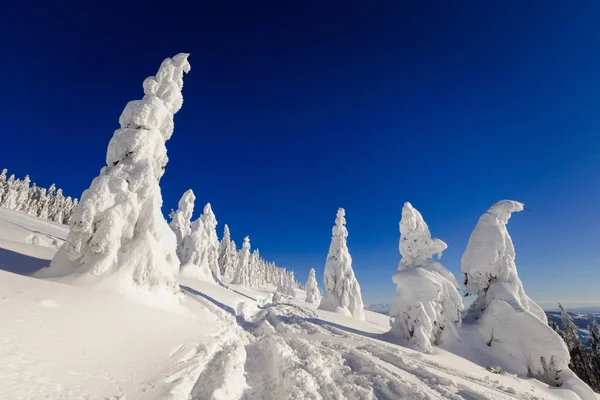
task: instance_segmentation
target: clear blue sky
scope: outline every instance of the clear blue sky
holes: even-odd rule
[[[403,202],[409,201],[422,212],[433,234],[450,245],[442,260],[457,276],[460,272],[460,257],[480,214],[496,201],[504,198],[522,201],[535,212],[515,215],[508,226],[517,249],[517,265],[527,292],[539,302],[600,303],[598,247],[600,219],[600,3],[594,1],[420,2],[366,1],[246,2],[95,2],[43,2],[36,0],[5,5],[0,16],[2,90],[0,164],[21,177],[28,173],[39,185],[55,184],[77,197],[103,166],[106,147],[125,102],[142,97],[142,80],[156,71],[162,59],[180,52],[191,52],[192,71],[185,79],[183,108],[175,118],[175,134],[167,144],[170,160],[161,182],[167,212],[188,187],[195,191],[199,207],[210,200],[220,225],[228,222],[238,246],[246,233],[265,258],[292,269],[304,280],[312,266],[322,275],[337,207],[347,210],[350,249],[366,303],[391,301],[396,290],[390,279],[398,263],[398,223]]]

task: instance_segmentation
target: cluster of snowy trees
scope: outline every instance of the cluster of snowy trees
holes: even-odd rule
[[[573,319],[559,302],[559,307],[561,311],[561,327],[554,321],[551,326],[563,339],[568,349],[570,357],[569,367],[573,372],[593,389],[597,392],[600,392],[600,326],[595,319],[588,325],[589,339],[589,347],[586,347],[580,338],[577,325],[574,323]]]
[[[231,233],[227,224],[224,225],[224,231],[222,239],[218,240],[216,228],[218,224],[210,203],[206,204],[201,215],[195,221],[191,220],[194,209],[195,195],[191,189],[184,193],[178,204],[178,209],[170,214],[171,221],[170,226],[175,234],[177,241],[177,255],[186,274],[205,280],[220,281],[226,281],[246,287],[260,287],[266,285],[276,285],[280,293],[290,296],[294,296],[294,287],[302,287],[295,279],[293,271],[287,271],[262,258],[258,249],[251,252],[250,237],[246,236],[239,252],[236,247],[235,241],[231,239]]]
[[[523,203],[503,199],[481,216],[471,236],[461,261],[462,276],[467,295],[478,296],[466,312],[458,291],[458,282],[449,270],[433,259],[436,254],[439,258],[447,246],[442,240],[432,238],[429,229],[422,216],[409,202],[404,205],[402,212],[399,249],[402,259],[392,278],[398,289],[390,313],[392,320],[391,334],[412,341],[421,351],[430,352],[433,345],[440,344],[452,334],[457,338],[462,333],[467,335],[471,345],[502,368],[512,373],[534,377],[553,386],[566,384],[582,398],[595,399],[593,392],[568,368],[587,369],[586,375],[591,375],[592,356],[581,360],[573,355],[583,353],[576,341],[576,332],[565,322],[566,330],[560,335],[548,325],[547,317],[541,308],[526,295],[517,272],[514,246],[506,227],[511,215],[524,209]],[[589,379],[594,386],[597,380]]]
[[[16,179],[13,173],[7,178],[8,169],[3,169],[0,175],[0,206],[12,210],[17,211],[41,218],[64,224],[67,224],[78,202],[78,199],[73,199],[69,196],[65,197],[63,193],[62,189],[57,189],[53,183],[48,189],[40,187],[33,183],[28,175],[22,180]]]

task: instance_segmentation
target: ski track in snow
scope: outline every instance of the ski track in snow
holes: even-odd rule
[[[230,328],[212,342],[193,351],[194,355],[179,363],[179,370],[167,379],[180,379],[180,385],[171,392],[173,400],[182,399],[262,399],[266,400],[287,399],[449,399],[454,400],[477,399],[544,399],[527,393],[517,393],[513,388],[488,378],[481,380],[424,359],[420,354],[407,356],[383,341],[339,328],[321,320],[314,311],[290,304],[270,304],[253,313],[246,313],[251,307],[238,307],[238,316],[213,305],[214,309],[230,324]],[[178,349],[176,353],[185,353],[185,349]],[[254,303],[243,299],[240,303]],[[202,297],[198,301],[209,302]]]

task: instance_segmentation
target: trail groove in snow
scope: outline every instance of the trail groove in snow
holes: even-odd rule
[[[271,304],[261,307],[240,294],[234,304],[226,305],[199,291],[202,301],[210,302],[232,325],[224,337],[218,339],[210,354],[205,354],[202,362],[195,371],[195,382],[189,393],[189,399],[262,399],[266,400],[293,399],[361,400],[372,399],[449,399],[453,400],[480,399],[498,400],[511,399],[542,400],[544,396],[538,394],[533,384],[528,391],[514,389],[509,381],[523,385],[517,377],[504,376],[502,381],[489,377],[482,367],[476,366],[484,377],[476,377],[430,360],[418,352],[388,343],[385,336],[369,333],[323,320],[318,313],[310,309],[291,304]]]

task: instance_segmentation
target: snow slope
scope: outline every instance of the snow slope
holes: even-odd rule
[[[157,309],[115,293],[40,280],[0,270],[0,399],[318,399],[578,399],[571,392],[549,387],[536,380],[491,372],[481,366],[442,349],[435,348],[433,354],[425,354],[388,342],[389,317],[365,310],[365,321],[318,309],[316,305],[304,302],[305,291],[296,290],[296,298],[271,303],[273,287],[251,289],[179,277],[185,299],[179,306],[168,309]],[[13,253],[11,270],[16,271],[30,259],[47,260],[56,248],[41,240],[36,244],[28,238],[38,235],[60,239],[65,237],[65,228],[16,213],[0,209],[0,244]],[[468,358],[478,360],[478,354],[470,354]]]

